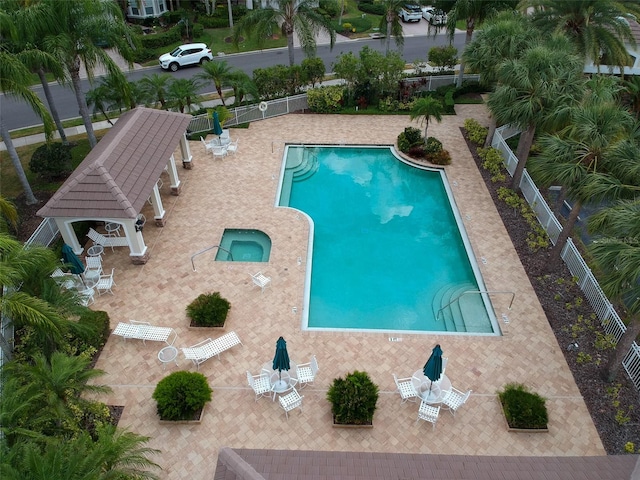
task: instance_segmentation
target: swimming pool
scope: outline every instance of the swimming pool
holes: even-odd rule
[[[287,146],[278,205],[295,208],[307,214],[313,221],[312,253],[302,328],[317,329],[348,329],[388,331],[500,334],[486,294],[472,293],[486,290],[442,170],[416,168],[401,161],[389,147],[351,147]]]
[[[225,229],[219,244],[216,256],[214,261],[251,262],[268,262],[270,257],[271,245],[271,240],[268,235],[259,230],[251,229]]]

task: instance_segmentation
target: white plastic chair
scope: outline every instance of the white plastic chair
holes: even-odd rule
[[[87,271],[92,270],[97,271],[99,275],[100,274],[102,273],[102,261],[100,256],[96,256],[92,257],[85,257],[86,267],[84,274],[85,273],[86,275]]]
[[[271,283],[271,277],[269,277],[265,276],[262,272],[258,272],[255,274],[250,274],[255,285],[259,286],[261,289],[263,294],[265,288]]]
[[[300,396],[296,389],[294,387],[291,392],[285,395],[279,397],[279,401],[281,406],[284,410],[288,420],[288,412],[296,408],[300,408],[302,411],[302,400],[305,396]]]
[[[405,403],[406,401],[410,401],[415,402],[418,397],[418,395],[414,387],[410,377],[398,379],[394,373],[393,375],[394,379],[397,389],[401,396],[401,403]]]
[[[85,288],[78,291],[78,295],[80,302],[83,306],[87,307],[95,302],[95,297],[94,299],[95,291],[93,288]]]
[[[319,369],[317,361],[315,354],[309,363],[299,364],[296,369],[296,374],[300,388],[304,388],[308,383],[313,383]]]
[[[113,267],[111,273],[108,275],[101,275],[97,283],[93,287],[98,291],[99,295],[107,292],[113,295],[112,288],[116,284],[113,278],[114,274],[114,270]]]
[[[227,147],[225,146],[213,146],[212,149],[213,158],[219,157],[222,158],[226,156],[227,154]]]
[[[443,405],[447,407],[451,414],[455,417],[456,412],[461,406],[465,404],[473,390],[470,390],[465,393],[456,389],[451,386],[451,390],[446,393],[442,400]]]
[[[416,423],[420,420],[431,422],[434,430],[439,416],[441,406],[435,407],[430,405],[423,400],[419,408],[418,414],[418,418]]]
[[[205,149],[205,153],[209,153],[212,149],[213,148],[213,144],[210,142],[205,141],[203,137],[200,137],[201,141]]]
[[[264,396],[270,396],[271,391],[271,387],[268,372],[263,370],[260,375],[253,376],[248,370],[246,373],[249,386],[252,388],[256,396],[255,401]]]
[[[234,140],[236,141],[230,141],[230,143],[226,146],[227,148],[227,154],[231,154],[235,155],[237,151],[238,147],[238,143],[239,139]]]

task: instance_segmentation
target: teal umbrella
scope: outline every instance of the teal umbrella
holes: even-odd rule
[[[290,370],[290,362],[285,339],[281,336],[277,341],[275,355],[273,361],[272,367],[274,371],[278,369],[279,375],[279,381],[277,382],[282,382],[281,375],[282,370]]]
[[[442,374],[442,349],[438,343],[433,349],[431,355],[427,361],[424,366],[423,373],[430,381],[429,392],[429,396],[434,382],[439,380]]]
[[[62,256],[66,264],[70,265],[70,269],[71,273],[77,275],[82,274],[85,270],[85,266],[78,256],[75,254],[70,246],[66,244],[63,244],[62,251]]]
[[[212,116],[213,118],[213,134],[220,136],[223,132],[222,126],[221,126],[218,115],[217,111],[214,111]]]

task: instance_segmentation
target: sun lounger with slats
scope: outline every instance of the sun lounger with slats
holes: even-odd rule
[[[197,344],[187,348],[182,348],[185,358],[192,361],[199,370],[199,365],[210,358],[216,355],[220,358],[220,353],[221,353],[237,345],[242,344],[238,336],[235,332],[230,332],[213,340],[209,338]]]
[[[151,325],[147,322],[143,322],[132,320],[128,323],[120,322],[113,331],[113,335],[122,336],[125,340],[129,338],[142,340],[146,344],[146,340],[166,342],[169,345],[173,345],[177,336],[175,332],[172,328],[155,326]],[[172,337],[171,341],[168,340]]]
[[[101,245],[104,247],[111,247],[113,251],[113,247],[125,247],[129,245],[126,237],[110,236],[106,236],[98,232],[92,228],[89,228],[87,235],[94,243],[94,244]]]

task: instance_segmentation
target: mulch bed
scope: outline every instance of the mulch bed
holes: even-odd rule
[[[596,349],[596,334],[604,335],[599,321],[579,288],[572,280],[572,276],[564,264],[549,273],[549,249],[531,251],[526,240],[530,229],[523,217],[514,209],[498,198],[497,191],[500,186],[509,187],[509,175],[505,182],[492,182],[488,171],[482,168],[482,161],[476,153],[476,145],[468,140],[465,130],[461,129],[465,139],[522,263],[533,286],[589,411],[607,454],[625,454],[625,443],[631,442],[635,445],[636,451],[640,449],[640,395],[621,366],[615,381],[607,384],[599,376],[606,363],[609,350]]]

